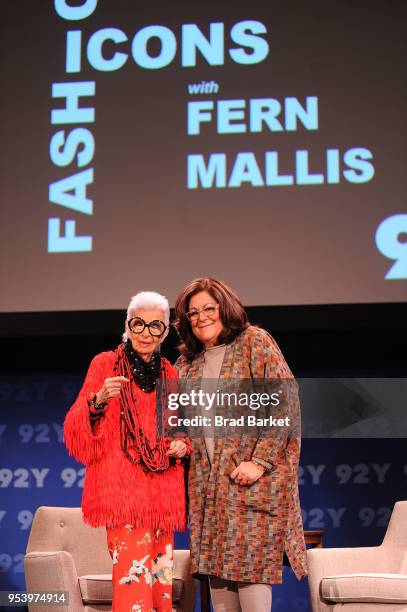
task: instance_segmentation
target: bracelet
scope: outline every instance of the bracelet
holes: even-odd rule
[[[89,409],[90,417],[94,419],[100,417],[104,410],[106,406],[106,403],[104,402],[97,404],[96,402],[97,394],[95,393],[91,393],[88,398],[88,405]]]
[[[272,470],[273,469],[273,465],[268,462],[256,457],[253,457],[251,460],[253,463],[259,466],[264,468],[265,472],[268,472]]]

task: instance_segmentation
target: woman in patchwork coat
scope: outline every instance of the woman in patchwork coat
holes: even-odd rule
[[[285,554],[298,580],[307,573],[306,556],[298,489],[298,467],[300,451],[299,414],[297,384],[274,339],[264,330],[250,325],[240,300],[228,286],[216,279],[202,278],[190,282],[180,295],[176,304],[177,328],[182,339],[181,356],[176,363],[182,385],[214,389],[214,380],[219,388],[240,379],[262,380],[280,384],[284,398],[278,411],[290,414],[291,423],[295,423],[291,435],[271,436],[266,433],[216,437],[206,430],[204,435],[194,438],[189,475],[189,514],[191,537],[192,571],[210,577],[211,598],[215,611],[269,612],[271,608],[271,584],[281,583],[283,559]]]

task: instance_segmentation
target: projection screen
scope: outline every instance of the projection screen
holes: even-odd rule
[[[119,309],[140,289],[155,289],[168,296],[171,304],[185,283],[196,276],[216,276],[231,285],[248,305],[400,302],[407,299],[406,121],[405,36],[406,3],[400,2],[271,2],[139,3],[122,0],[96,0],[40,2],[8,0],[2,4],[2,137],[1,142],[2,168],[1,312]]]

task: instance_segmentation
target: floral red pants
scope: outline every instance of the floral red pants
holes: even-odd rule
[[[166,533],[160,530],[153,530],[146,528],[134,528],[130,524],[123,527],[107,528],[107,538],[109,551],[113,560],[113,597],[112,612],[150,612],[154,610],[161,612],[172,612],[172,580],[173,558],[173,533]]]

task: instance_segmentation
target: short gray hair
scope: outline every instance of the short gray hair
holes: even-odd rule
[[[132,297],[128,306],[127,311],[126,321],[132,318],[133,314],[138,311],[151,310],[156,309],[162,311],[164,316],[164,322],[167,327],[164,337],[168,334],[169,328],[170,310],[168,301],[166,297],[154,291],[141,291]],[[125,321],[125,329],[122,338],[125,343],[128,338],[127,323]]]

